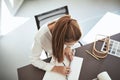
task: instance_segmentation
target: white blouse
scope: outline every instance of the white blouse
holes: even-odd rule
[[[52,36],[50,31],[47,25],[48,24],[46,24],[42,26],[36,34],[35,36],[34,43],[32,49],[31,62],[33,66],[34,64],[34,66],[44,70],[47,71],[51,71],[54,66],[55,65],[50,63],[46,63],[46,62],[41,60],[40,57],[43,50],[44,50],[49,53],[49,56],[52,56]]]
[[[52,58],[51,62],[52,61],[53,62],[48,63],[40,59],[41,54],[44,49],[48,54],[49,52],[49,57],[52,57],[53,53],[52,55],[52,35],[47,25],[48,24],[46,24],[42,26],[36,34],[35,36],[34,43],[32,49],[32,54],[30,60],[31,58],[31,64],[40,69],[42,69],[46,71],[51,71],[52,69],[55,65],[60,66],[61,65],[62,67],[63,63],[59,63],[57,62]],[[64,57],[64,61],[63,62],[67,65],[65,66],[69,65],[69,61],[67,59],[65,55]],[[75,48],[79,47],[79,43],[78,43],[74,45],[73,48]]]

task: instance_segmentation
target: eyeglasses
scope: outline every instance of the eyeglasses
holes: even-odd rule
[[[98,36],[97,34],[93,45],[92,53],[97,57],[100,58],[105,58],[107,55],[109,51],[109,47],[110,41],[109,42],[110,38],[111,37],[107,36],[98,34]],[[103,51],[101,51],[101,46],[100,45],[103,45],[101,44],[106,44],[105,50]],[[98,46],[98,45],[99,45],[99,46]]]

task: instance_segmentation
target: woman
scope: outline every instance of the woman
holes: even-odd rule
[[[73,53],[71,49],[72,45],[73,45],[79,40],[81,36],[81,32],[78,24],[76,20],[71,18],[69,15],[66,15],[62,17],[58,19],[58,20],[51,23],[47,25],[45,25],[42,27],[40,29],[37,33],[35,37],[34,45],[33,46],[32,51],[32,55],[31,59],[32,63],[35,67],[37,67],[46,71],[53,71],[64,75],[68,75],[70,73],[70,69],[69,65],[65,66],[67,65],[63,63],[66,59],[67,60],[70,62],[72,61],[73,57]],[[47,63],[41,60],[40,57],[40,56],[42,52],[42,50],[44,50],[48,52],[50,57],[51,55],[52,57],[53,58],[55,62]],[[61,65],[57,65],[57,63],[60,64],[61,64]],[[64,66],[62,66],[62,64],[64,64]]]

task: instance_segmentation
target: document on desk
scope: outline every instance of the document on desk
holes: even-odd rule
[[[71,67],[71,72],[68,76],[68,80],[78,80],[79,78],[80,73],[82,65],[83,59],[84,58],[78,57],[74,57],[72,63],[71,61],[70,69]]]
[[[68,79],[65,78],[67,77],[63,75],[55,72],[46,72],[43,78],[43,80],[78,80],[79,78],[80,73],[83,61],[83,58],[74,56],[73,61],[72,61],[70,66],[71,70],[70,74],[67,76]]]

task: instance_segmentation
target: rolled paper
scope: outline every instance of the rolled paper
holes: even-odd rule
[[[99,80],[112,80],[109,75],[106,71],[99,73],[97,77],[98,79]]]

